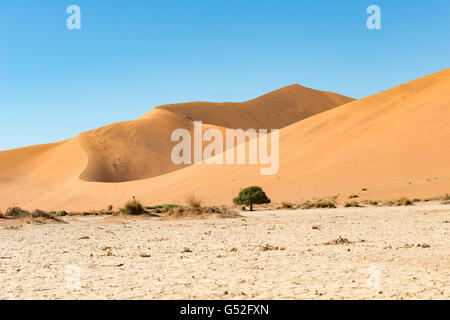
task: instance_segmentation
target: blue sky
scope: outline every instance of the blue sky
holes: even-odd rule
[[[243,101],[293,83],[360,98],[449,67],[450,55],[450,1],[446,0],[370,0],[326,0],[141,0],[0,0],[0,150],[67,139],[85,131],[115,122],[135,119],[157,105],[189,101]],[[366,26],[366,7],[375,3],[381,7],[382,30],[368,30]],[[68,30],[66,26],[66,8],[73,3],[81,7],[81,30]]]

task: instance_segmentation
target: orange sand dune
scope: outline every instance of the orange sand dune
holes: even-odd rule
[[[312,115],[353,100],[337,94],[310,89],[297,85],[292,85],[247,102],[218,104],[210,103],[189,103],[157,107],[135,121],[117,123],[84,133],[77,138],[88,157],[88,164],[80,174],[77,166],[75,172],[68,164],[66,154],[53,153],[60,156],[59,163],[60,170],[65,171],[67,176],[78,174],[81,180],[103,182],[123,182],[153,177],[183,168],[172,163],[170,155],[175,142],[171,144],[171,134],[175,129],[182,128],[193,132],[193,120],[201,120],[209,125],[204,128],[214,127],[224,131],[223,125],[233,128],[280,128]],[[28,176],[46,165],[49,157],[45,150],[58,148],[58,144],[53,144],[0,152],[0,183],[18,176]],[[53,172],[44,172],[41,177],[45,180],[51,177]],[[84,151],[79,150],[75,154],[79,158]]]
[[[145,119],[151,117],[156,110],[167,110],[172,112],[185,119],[192,120],[201,120],[205,123],[231,128],[240,128],[244,129],[255,128],[275,129],[281,128],[311,116],[329,109],[352,101],[353,99],[338,94],[306,88],[297,84],[294,84],[269,93],[255,99],[240,103],[224,102],[226,103],[196,102],[166,105],[157,107],[138,119]]]
[[[363,198],[384,199],[403,195],[421,197],[450,193],[450,68],[392,89],[315,115],[284,128],[280,132],[280,170],[276,176],[260,176],[259,166],[241,165],[214,165],[198,164],[148,179],[119,183],[88,182],[80,180],[73,170],[78,169],[79,175],[84,171],[83,160],[87,165],[87,155],[78,156],[64,164],[55,164],[52,160],[59,154],[64,155],[72,149],[78,153],[83,143],[83,138],[46,147],[32,147],[37,149],[26,149],[30,154],[37,153],[47,169],[46,175],[37,160],[31,160],[13,170],[11,175],[6,174],[14,152],[0,153],[1,185],[0,209],[11,205],[21,205],[26,208],[79,210],[100,209],[110,205],[118,206],[134,195],[146,203],[183,202],[183,194],[190,190],[211,204],[229,204],[240,188],[254,184],[262,186],[273,201],[298,200],[315,197],[338,195],[345,197],[353,193],[360,193]],[[15,179],[15,175],[19,176],[22,167],[35,173]],[[67,164],[69,174],[63,179],[62,171]],[[47,175],[53,178],[56,183],[47,183]],[[221,126],[227,123],[214,123]],[[364,193],[361,188],[368,188]]]

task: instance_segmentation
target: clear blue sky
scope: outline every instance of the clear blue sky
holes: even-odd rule
[[[0,150],[67,139],[85,131],[115,122],[135,119],[157,105],[197,100],[216,101],[243,101],[293,83],[360,98],[449,67],[450,57],[450,0],[341,0],[253,0],[69,0],[0,0]],[[366,26],[366,9],[371,3],[381,6],[382,30],[368,30]],[[81,30],[67,30],[66,25],[66,9],[71,3],[81,7]]]

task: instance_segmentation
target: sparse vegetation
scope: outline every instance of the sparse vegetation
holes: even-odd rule
[[[297,208],[304,209],[304,210],[313,208],[313,204],[309,201],[307,201],[303,203],[298,206]]]
[[[256,204],[266,204],[271,202],[271,201],[266,195],[262,188],[257,186],[250,186],[240,191],[238,197],[234,198],[233,201],[235,204],[240,205],[250,206],[250,211],[253,211],[253,205]]]
[[[40,210],[35,209],[32,213],[19,207],[11,207],[13,208],[8,208],[4,214],[2,214],[2,218],[9,219],[14,219],[30,221],[35,222],[39,222],[47,220],[47,221],[60,222],[64,222],[53,215],[47,212]]]
[[[285,250],[285,248],[283,247],[274,246],[269,244],[264,244],[266,245],[261,245],[260,248],[261,251],[266,251],[281,250]]]
[[[395,207],[396,206],[404,206],[413,205],[413,202],[409,199],[405,197],[402,197],[398,199],[394,202]]]
[[[108,211],[102,210],[90,210],[90,211],[72,212],[68,212],[67,215],[70,216],[92,216],[107,215],[118,214],[119,212]]]
[[[145,208],[149,210],[156,209],[169,209],[177,207],[179,207],[179,205],[175,204],[163,204],[159,205],[148,206]]]
[[[66,211],[62,210],[58,211],[53,211],[49,213],[51,214],[59,217],[66,216],[69,214]]]
[[[360,204],[356,201],[350,201],[352,202],[347,202],[345,205],[345,207],[360,207]]]
[[[402,197],[396,200],[389,200],[384,202],[383,205],[386,206],[406,206],[413,205],[413,201],[405,197]]]
[[[350,199],[354,199],[359,197],[359,195],[355,194],[351,195],[347,198]]]
[[[139,201],[137,201],[134,195],[132,200],[127,202],[124,207],[120,209],[120,212],[131,215],[139,215],[145,213],[145,211],[143,207]]]
[[[156,205],[144,207],[148,210],[149,210],[154,213],[166,213],[171,209],[178,207],[180,207],[180,205],[172,204],[164,204],[160,205]]]
[[[172,219],[195,218],[204,218],[214,216],[221,218],[229,218],[238,217],[239,215],[225,207],[215,207],[217,206],[209,207],[192,207],[174,206],[167,209],[167,218]]]
[[[441,203],[444,204],[450,204],[450,195],[448,194],[446,194],[446,195],[442,197],[442,199]]]
[[[430,197],[432,198],[427,198],[423,199],[423,202],[436,201],[440,200],[440,197]]]
[[[351,244],[354,243],[350,241],[346,238],[344,238],[340,236],[337,239],[326,242],[325,245],[340,245],[347,244]]]
[[[281,208],[284,209],[293,209],[295,205],[293,203],[287,202],[282,202],[281,204]]]
[[[321,199],[314,203],[312,203],[312,206],[315,208],[336,208],[336,202],[335,198],[331,198],[333,199]]]
[[[318,208],[336,208],[336,201],[337,197],[334,197],[330,199],[320,199],[312,202],[308,200],[297,206],[297,208],[307,210],[307,209]]]

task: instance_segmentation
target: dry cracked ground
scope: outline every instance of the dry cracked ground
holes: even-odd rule
[[[231,219],[163,221],[158,218],[67,217],[64,224],[9,226],[3,222],[0,226],[0,299],[7,299],[430,299],[449,299],[450,292],[450,206],[431,204],[403,207],[380,207],[301,210],[277,210],[242,213],[242,218]]]

